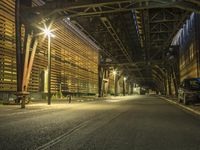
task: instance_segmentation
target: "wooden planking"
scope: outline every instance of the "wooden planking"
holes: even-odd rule
[[[186,78],[191,78],[198,77],[198,70],[197,72],[198,68],[198,57],[197,52],[198,50],[196,46],[195,40],[194,39],[196,38],[193,38],[193,40],[190,44],[190,45],[183,54],[180,55],[180,67],[179,65],[180,71],[180,79],[181,81]]]
[[[184,68],[180,70],[180,75],[181,79],[180,77],[181,81],[186,78],[198,77],[197,76],[197,63],[195,59],[194,61],[193,61],[189,64],[184,67]]]
[[[1,0],[0,3],[0,91],[16,91],[16,69],[15,50],[15,35],[14,16],[14,2],[11,0]]]
[[[114,95],[114,76],[112,72],[110,72],[109,78],[109,82],[108,93],[109,93],[113,95]]]
[[[53,28],[57,29],[55,32],[56,37],[52,41],[51,45],[52,63],[52,73],[51,77],[52,91],[55,92],[59,90],[60,84],[62,85],[62,91],[67,92],[95,93],[97,93],[98,75],[98,52],[92,47],[87,43],[82,40],[65,26],[60,22],[54,24]],[[14,2],[11,0],[4,0],[0,2],[1,8],[4,7],[0,13],[0,56],[1,72],[0,79],[0,91],[5,91],[9,89],[16,90],[16,71],[15,48],[15,37],[14,14]],[[47,68],[47,38],[43,42],[42,39],[44,37],[39,37],[41,38],[37,50],[30,79],[29,91],[33,91],[35,92],[39,91],[40,81],[40,76],[41,72]],[[33,0],[33,6],[43,5],[45,3],[40,0]]]

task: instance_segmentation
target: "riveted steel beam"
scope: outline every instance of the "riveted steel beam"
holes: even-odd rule
[[[100,65],[107,66],[112,66],[125,67],[123,66],[131,67],[146,66],[147,62],[145,61],[137,61],[139,62],[129,63],[105,63]],[[153,60],[147,63],[150,65],[158,65],[162,64],[163,60]]]
[[[92,15],[96,15],[110,13],[122,12],[126,11],[130,11],[133,9],[137,9],[137,10],[141,9],[158,8],[169,7],[173,5],[173,1],[166,2],[159,0],[116,0],[118,1],[110,0],[105,1],[107,2],[95,3],[90,2],[92,1],[76,2],[69,2],[65,0],[57,0],[38,7],[26,9],[25,7],[24,11],[28,12],[27,13],[42,14],[45,18],[54,14],[57,13],[65,11],[71,17],[79,16]]]
[[[127,50],[121,40],[117,34],[115,30],[108,19],[106,17],[102,17],[100,18],[102,22],[112,37],[115,41],[118,46],[124,55],[126,59],[127,59],[129,63],[132,63],[132,59],[129,54]]]
[[[165,51],[166,49],[170,44],[173,37],[174,37],[178,30],[186,19],[190,13],[188,12],[184,12],[179,20],[179,22],[175,24],[174,25],[173,31],[171,32],[167,39],[165,39],[164,46],[163,44],[161,49],[160,49],[155,53],[151,56],[150,60],[154,59],[159,53]]]
[[[145,54],[146,56],[145,57],[146,61],[149,61],[150,53],[149,55],[150,51],[150,37],[151,39],[150,35],[150,31],[149,18],[149,10],[144,10],[144,24],[145,22],[144,26],[145,40]]]
[[[198,0],[185,0],[186,2],[190,2],[191,4],[191,2],[195,4],[200,5],[200,1]]]
[[[193,12],[200,13],[200,6],[199,2],[195,1],[185,1],[183,0],[179,2],[177,6],[176,4],[176,7],[181,9],[188,10],[188,11]]]
[[[193,2],[186,1],[170,0],[133,0],[118,0],[116,1],[112,0],[108,0],[105,2],[97,3],[93,3],[89,1],[79,2],[69,2],[65,0],[58,0],[56,1],[50,2],[42,6],[34,7],[30,8],[24,7],[23,11],[27,13],[22,13],[28,18],[29,18],[29,14],[33,14],[37,16],[41,15],[45,18],[47,18],[55,14],[59,13],[59,17],[61,17],[61,18],[66,16],[71,17],[83,16],[98,15],[113,13],[123,12],[135,10],[140,10],[154,8],[165,8],[174,7],[196,12],[200,13],[199,5],[199,1],[193,0]],[[60,13],[60,12],[64,12],[65,13]]]
[[[86,37],[87,35],[93,42],[99,46],[101,51],[108,57],[112,59],[114,60],[112,61],[116,61],[112,54],[101,45],[91,34],[84,29],[84,27],[83,27],[76,21],[72,21],[72,23],[78,27],[80,31],[82,31],[85,35],[86,33]]]
[[[58,19],[62,19],[64,17],[76,17],[87,16],[83,18],[88,18],[88,16],[102,16],[104,14],[111,14],[123,12],[131,12],[134,10],[139,11],[143,11],[144,9],[148,9],[148,11],[155,10],[155,13],[151,17],[148,13],[146,16],[149,24],[142,23],[143,16],[137,15],[135,17],[139,16],[138,23],[139,24],[138,28],[140,32],[142,44],[146,41],[148,49],[153,50],[150,55],[150,59],[155,59],[155,57],[160,56],[161,52],[168,47],[170,43],[172,38],[182,23],[183,23],[182,18],[177,17],[179,15],[170,10],[170,7],[176,8],[180,8],[185,10],[199,12],[199,1],[197,0],[144,0],[107,0],[103,2],[99,2],[93,3],[91,1],[85,0],[81,2],[78,1],[74,2],[69,2],[66,0],[56,0],[47,3],[43,6],[27,9],[23,9],[30,13],[35,14],[36,18],[35,22],[37,21],[38,16],[42,16],[46,19],[52,19],[51,17],[55,15]],[[116,32],[113,28],[109,29],[109,23],[107,26],[107,21],[101,21],[106,27],[108,31],[115,41],[116,45],[122,50],[122,56],[116,57],[122,62],[125,58],[131,65],[132,61],[130,55],[124,46],[125,42],[124,43],[119,39],[119,35],[115,34]],[[106,56],[112,58],[114,53],[115,48],[119,49],[117,47],[110,44],[100,48],[102,48]],[[96,43],[94,38],[88,33],[86,31],[82,30],[88,36]],[[110,46],[114,47],[112,51],[106,49]],[[144,27],[147,32],[143,32]],[[102,44],[101,40],[98,41]],[[156,9],[150,9],[152,8],[158,8]],[[166,7],[168,9],[162,9]],[[108,38],[105,38],[104,42]],[[146,33],[145,36],[144,38],[144,33]]]

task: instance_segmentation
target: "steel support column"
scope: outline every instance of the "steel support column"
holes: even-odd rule
[[[21,50],[22,52],[21,39],[21,27],[22,25],[20,17],[21,13],[20,15],[20,7],[21,5],[20,0],[16,0],[15,3],[15,23],[16,45],[16,60],[17,76],[17,93],[16,91],[17,98],[16,103],[20,103],[21,101],[21,108],[25,108],[25,98],[26,94],[23,92],[23,88],[22,84],[23,80],[23,59],[22,54]]]
[[[131,83],[131,91],[130,93],[132,96],[133,92],[133,83]]]
[[[110,94],[110,68],[108,66],[108,87],[107,94]]]
[[[21,7],[22,3],[30,7],[31,5],[31,0],[25,1],[16,0],[15,3],[15,21],[16,47],[16,58],[17,78],[17,93],[16,91],[17,98],[16,103],[20,103],[21,101],[21,108],[25,108],[25,100],[27,95],[29,95],[28,90],[28,85],[29,81],[35,54],[38,42],[36,36],[34,39],[32,34],[33,34],[28,25],[24,22],[25,32],[23,48],[22,50],[22,36],[21,30],[22,26],[21,13]],[[32,52],[30,52],[30,49],[32,49]],[[33,44],[33,48],[32,46]]]
[[[109,88],[108,90],[109,86],[109,68],[105,68],[104,71],[104,76],[103,83],[103,87],[102,92],[103,90],[103,97],[104,95],[107,96],[108,92]]]
[[[167,95],[167,83],[166,78],[163,78],[164,91],[164,93],[162,94]]]
[[[178,86],[177,77],[175,72],[174,65],[171,66],[172,73],[172,77],[174,85],[175,93],[176,96],[178,96]]]
[[[197,59],[197,75],[199,78],[200,74],[200,70],[199,72],[200,68],[200,25],[199,27],[200,21],[200,15],[198,14],[196,14],[195,19],[195,30],[196,36],[195,34],[196,38],[196,41],[197,45],[196,43],[197,49],[196,54],[197,56],[196,55]]]
[[[124,82],[126,82],[124,78],[123,80],[123,96],[127,95],[126,94],[126,83]]]
[[[115,74],[114,79],[114,96],[118,96],[118,78]]]
[[[52,36],[48,35],[48,105],[51,105],[51,37]]]
[[[167,74],[168,86],[168,95],[172,95],[171,88],[171,75],[170,70]]]
[[[98,97],[102,97],[103,95],[103,85],[104,73],[104,69],[105,71],[104,67],[101,66],[102,62],[103,61],[105,61],[99,56],[98,72]]]
[[[21,28],[20,13],[20,0],[16,0],[15,5],[15,23],[16,39],[16,60],[17,76],[17,92],[22,91],[22,63],[21,48]]]

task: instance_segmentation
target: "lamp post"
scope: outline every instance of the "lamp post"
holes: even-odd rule
[[[43,28],[43,33],[46,34],[44,35],[48,37],[48,68],[47,66],[48,70],[48,105],[51,105],[51,37],[55,37],[54,36],[51,32],[50,28],[47,28],[46,25],[44,30]]]
[[[117,96],[117,88],[116,79],[117,71],[115,70],[113,71],[114,81],[114,95]]]
[[[48,105],[51,105],[51,37],[52,36],[48,35]]]
[[[125,97],[126,93],[126,77],[124,77],[123,82],[123,94]]]

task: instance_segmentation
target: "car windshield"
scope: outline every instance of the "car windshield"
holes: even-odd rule
[[[189,80],[189,88],[193,90],[200,90],[200,79],[191,79],[193,80]]]

